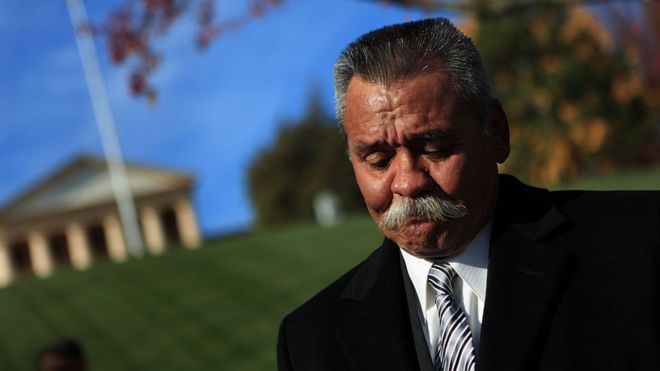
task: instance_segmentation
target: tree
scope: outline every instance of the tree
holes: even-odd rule
[[[462,12],[463,13],[477,15],[480,19],[487,18],[499,18],[503,16],[509,16],[521,12],[525,12],[533,9],[542,10],[546,10],[554,8],[564,8],[576,5],[603,4],[616,2],[631,3],[635,3],[639,0],[462,0],[378,0],[382,3],[387,4],[395,4],[401,6],[420,8],[429,11],[437,11],[441,10]]]
[[[149,83],[150,76],[163,60],[163,56],[153,47],[155,39],[166,34],[170,27],[187,12],[192,12],[198,20],[199,28],[195,42],[200,50],[205,49],[218,36],[234,30],[284,4],[286,0],[246,0],[246,14],[219,22],[216,16],[217,11],[216,0],[126,0],[123,5],[110,13],[104,23],[91,27],[94,31],[106,35],[111,61],[116,64],[132,63],[129,81],[129,91],[134,95],[147,97],[150,102],[156,102],[156,88]],[[632,0],[463,0],[363,0],[401,6],[409,6],[432,11],[444,10],[458,12],[468,16],[475,16],[479,21],[514,16],[532,9],[546,9],[563,8],[577,4],[599,4],[613,2],[635,3],[639,1]],[[658,6],[647,2],[646,7],[657,10]],[[654,22],[658,17],[646,17],[650,22]]]
[[[323,111],[320,105],[320,99],[317,94],[310,102],[306,114],[298,121],[286,122],[281,125],[281,129],[273,145],[261,151],[252,162],[249,168],[249,190],[256,212],[257,225],[269,225],[298,220],[311,220],[313,216],[312,202],[315,195],[322,191],[328,190],[335,193],[341,201],[343,209],[347,211],[363,210],[363,200],[355,182],[351,165],[344,151],[344,145],[335,121]]]
[[[615,42],[614,37],[590,10],[582,6],[567,8],[531,9],[516,16],[481,20],[472,17],[467,26],[474,38],[483,58],[494,89],[494,95],[501,99],[509,118],[512,135],[512,153],[504,169],[524,178],[543,184],[550,184],[589,172],[605,170],[630,163],[652,135],[658,113],[652,105],[646,104],[645,90],[635,83],[639,78],[638,72]]]
[[[604,170],[641,161],[652,162],[660,158],[660,134],[653,134],[653,130],[660,132],[660,5],[656,2],[601,0],[456,0],[379,0],[386,4],[406,5],[431,10],[450,10],[462,13],[466,29],[471,30],[493,82],[495,95],[501,98],[511,118],[513,154],[506,166],[508,170],[523,178],[547,184],[581,175],[588,172]],[[217,35],[240,26],[246,22],[282,4],[285,0],[249,0],[246,16],[219,24],[214,21],[215,0],[128,0],[127,5],[110,16],[104,28],[114,63],[122,63],[134,57],[138,62],[130,78],[131,92],[155,100],[155,89],[147,82],[150,75],[162,59],[151,47],[153,38],[161,34],[186,10],[196,9],[200,26],[197,43],[200,48],[206,47]],[[599,8],[598,17],[583,4],[636,3],[632,10],[613,6]]]
[[[164,58],[152,47],[156,39],[166,34],[169,28],[187,11],[192,11],[197,17],[199,27],[196,39],[196,45],[200,50],[204,49],[218,36],[238,28],[255,18],[261,17],[267,12],[283,4],[285,0],[246,0],[246,13],[241,16],[221,21],[216,20],[215,0],[126,0],[123,5],[109,14],[104,23],[91,27],[92,31],[105,35],[112,64],[132,63],[129,81],[129,90],[133,95],[146,97],[149,102],[155,102],[157,95],[155,87],[149,82],[149,78]]]

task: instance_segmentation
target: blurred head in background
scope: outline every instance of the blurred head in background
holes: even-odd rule
[[[68,338],[62,338],[54,341],[44,346],[39,353],[39,371],[84,371],[88,370],[87,363],[82,346],[75,340]]]

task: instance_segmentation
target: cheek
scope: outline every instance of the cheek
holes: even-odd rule
[[[469,153],[463,153],[453,157],[443,164],[440,169],[436,169],[433,173],[433,178],[443,191],[457,201],[463,202],[466,206],[471,207],[482,202],[481,197],[488,193],[488,189],[492,183],[497,181],[497,169],[495,163],[487,161],[482,157]]]
[[[430,174],[437,186],[445,193],[455,198],[459,198],[461,190],[464,186],[464,183],[466,159],[463,155],[455,155],[444,161],[429,165]]]
[[[365,201],[366,205],[370,210],[381,212],[388,208],[392,198],[389,183],[390,185],[390,176],[383,174],[373,175],[366,171],[354,167],[355,174],[357,183]]]

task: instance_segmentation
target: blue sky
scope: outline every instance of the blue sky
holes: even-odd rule
[[[384,25],[422,18],[430,14],[364,0],[288,0],[285,5],[235,31],[223,35],[214,41],[208,50],[198,52],[194,44],[195,22],[183,19],[157,44],[165,59],[153,79],[159,94],[158,104],[153,107],[127,93],[127,69],[108,64],[103,39],[96,42],[125,159],[130,161],[183,170],[197,178],[194,199],[203,231],[208,235],[249,227],[254,217],[246,186],[247,167],[258,151],[271,143],[282,120],[300,117],[315,86],[321,87],[325,107],[333,112],[331,68],[340,50],[349,42],[365,32]],[[65,1],[3,0],[0,4],[0,137],[0,206],[79,153],[101,154],[102,150]],[[90,18],[98,22],[121,1],[87,1]],[[217,0],[219,14],[239,14],[245,1]]]

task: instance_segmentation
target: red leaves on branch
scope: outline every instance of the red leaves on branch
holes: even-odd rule
[[[135,72],[131,74],[130,79],[130,89],[132,93],[140,92],[145,90],[145,85],[144,76],[141,74]]]
[[[165,31],[182,11],[185,2],[171,0],[144,0],[140,2],[128,1],[124,7],[113,12],[107,17],[103,30],[106,36],[111,61],[115,64],[122,64],[131,56],[135,60],[129,79],[129,91],[136,96],[144,96],[155,103],[155,90],[148,81],[148,77],[159,66],[160,56],[152,48],[153,37]]]
[[[200,5],[199,18],[198,16],[200,28],[196,40],[196,44],[199,49],[205,49],[217,36],[237,29],[243,26],[253,18],[260,17],[270,10],[283,4],[286,0],[250,0],[248,4],[248,12],[243,16],[225,20],[218,23],[214,23],[215,13],[215,5],[216,1],[212,0],[202,0]]]
[[[199,25],[199,29],[195,41],[198,48],[205,49],[219,35],[241,27],[253,18],[262,16],[268,11],[283,4],[286,0],[249,0],[245,16],[224,20],[220,22],[216,22],[216,1],[212,0],[126,0],[123,6],[109,14],[100,30],[106,37],[110,60],[115,64],[122,64],[130,60],[132,64],[128,85],[130,93],[136,96],[144,96],[151,104],[156,101],[156,90],[149,81],[150,76],[156,69],[162,60],[161,55],[153,49],[153,45],[156,38],[165,34],[172,24],[177,20],[187,11],[194,11],[198,13],[196,17]]]

